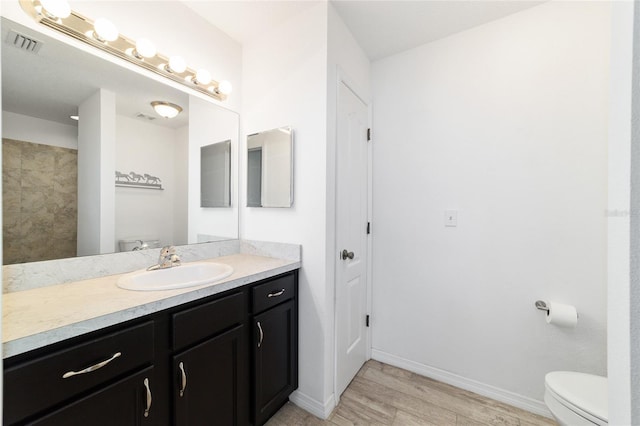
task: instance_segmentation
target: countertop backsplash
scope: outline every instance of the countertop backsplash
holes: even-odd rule
[[[8,293],[32,289],[124,273],[146,268],[157,263],[159,249],[150,249],[132,252],[127,252],[44,261],[10,265],[3,266],[2,282],[3,286],[3,293]],[[179,246],[175,247],[183,262],[188,262],[214,258],[234,254],[248,254],[297,261],[301,261],[301,246],[294,244],[238,240],[220,241]]]

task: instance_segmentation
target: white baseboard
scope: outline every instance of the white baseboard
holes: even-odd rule
[[[402,358],[376,349],[372,349],[372,359],[425,376],[478,394],[549,418],[552,418],[551,413],[543,402],[508,391],[464,377],[433,367]]]
[[[299,407],[321,419],[326,420],[331,414],[336,405],[334,395],[331,395],[328,400],[323,403],[302,393],[299,391],[294,391],[289,397],[290,401]]]

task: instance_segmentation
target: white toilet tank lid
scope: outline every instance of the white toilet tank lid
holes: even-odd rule
[[[606,377],[577,372],[561,371],[546,373],[545,380],[545,384],[547,388],[567,403],[580,410],[605,422],[608,422],[608,382]]]

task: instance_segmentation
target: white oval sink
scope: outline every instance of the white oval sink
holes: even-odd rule
[[[149,291],[175,289],[190,287],[213,283],[229,276],[233,273],[233,269],[230,265],[210,262],[191,262],[169,268],[150,271],[145,270],[141,270],[126,274],[120,277],[117,281],[117,286],[124,289],[139,291]]]

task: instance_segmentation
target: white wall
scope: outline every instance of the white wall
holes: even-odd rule
[[[116,115],[115,93],[100,89],[79,105],[79,113],[83,118],[78,127],[78,255],[80,256],[114,252],[115,218],[114,212],[115,192],[114,183]]]
[[[176,130],[176,140],[174,146],[174,164],[176,192],[174,195],[174,243],[177,245],[183,245],[188,243],[188,158],[189,154],[188,137],[188,125]]]
[[[241,146],[241,237],[247,239],[297,243],[302,245],[303,259],[300,278],[299,321],[299,389],[293,396],[300,405],[317,407],[316,414],[322,414],[325,404],[332,407],[327,391],[326,348],[333,336],[327,325],[327,308],[332,302],[325,297],[327,284],[325,248],[326,238],[326,118],[327,4],[319,3],[243,45],[243,134]],[[246,208],[246,135],[287,125],[293,126],[294,134],[294,203],[292,208]]]
[[[77,150],[78,144],[78,130],[77,126],[63,124],[38,118],[6,111],[2,111],[3,120],[2,137],[17,140],[55,146]]]
[[[374,118],[373,279],[373,357],[418,370],[542,413],[545,373],[554,370],[575,370],[606,375],[606,284],[607,132],[610,29],[609,2],[548,2],[531,9],[373,63]],[[581,316],[577,327],[569,330],[545,324],[544,313],[533,308],[537,299],[575,304]],[[444,210],[458,209],[458,227],[444,228]]]
[[[613,425],[623,425],[632,424],[631,415],[630,330],[629,326],[630,316],[629,258],[630,238],[630,185],[631,107],[632,81],[631,72],[633,40],[633,2],[612,2],[611,79],[610,110],[609,114],[608,189],[608,336],[609,423]]]
[[[115,170],[127,174],[133,172],[155,176],[161,179],[162,191],[150,189],[121,187],[115,187],[115,244],[118,251],[118,240],[143,239],[141,240],[158,239],[162,245],[176,245],[175,238],[186,242],[186,228],[184,235],[175,235],[176,221],[174,207],[176,194],[185,189],[177,187],[177,182],[187,179],[176,175],[180,172],[175,167],[175,145],[177,141],[176,130],[134,118],[118,115],[116,119],[116,151]]]
[[[633,35],[632,99],[631,132],[631,185],[630,210],[631,214],[630,241],[630,313],[630,388],[631,412],[631,424],[640,424],[640,418],[640,223],[639,219],[640,205],[640,82],[640,43],[637,42],[640,36],[640,9],[634,4]]]

